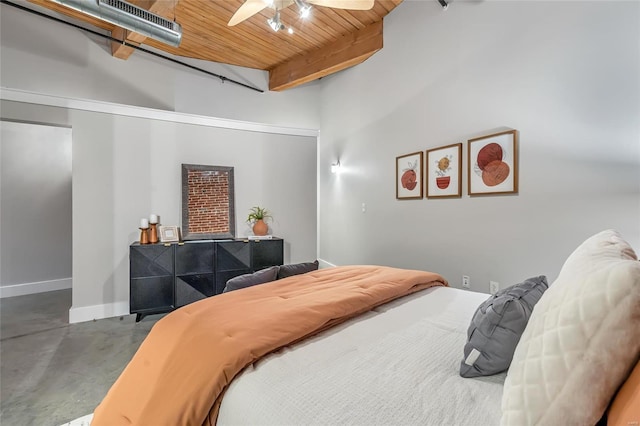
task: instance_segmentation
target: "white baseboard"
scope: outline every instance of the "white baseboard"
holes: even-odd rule
[[[319,268],[324,268],[335,267],[338,266],[322,259],[318,259],[319,264]]]
[[[129,301],[122,301],[113,303],[80,307],[75,308],[72,306],[69,311],[69,324],[95,320],[126,315],[129,315]]]
[[[18,284],[12,285],[0,286],[0,298],[19,296],[38,293],[72,288],[72,278],[61,279]]]

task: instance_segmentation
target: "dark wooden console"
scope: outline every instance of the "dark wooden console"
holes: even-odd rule
[[[130,313],[137,313],[136,322],[148,315],[168,312],[201,299],[222,293],[227,281],[233,277],[283,263],[283,240],[279,238],[264,240],[197,240],[174,243],[141,244],[137,242],[130,245]]]

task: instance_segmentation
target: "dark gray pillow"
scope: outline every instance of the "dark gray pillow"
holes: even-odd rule
[[[460,365],[460,375],[467,378],[497,374],[509,368],[515,349],[526,326],[534,306],[539,300],[548,287],[546,276],[538,276],[499,291],[480,305],[474,315],[468,331],[468,341],[464,348],[464,357]]]
[[[269,282],[276,280],[278,274],[279,266],[274,266],[260,270],[254,273],[241,275],[228,280],[222,293],[235,290]]]
[[[318,259],[313,262],[309,262],[294,264],[282,265],[279,267],[278,278],[279,279],[285,278],[290,276],[302,274],[313,271],[318,269],[319,265]]]

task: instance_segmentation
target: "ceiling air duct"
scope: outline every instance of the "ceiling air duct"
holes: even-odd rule
[[[57,3],[108,22],[126,29],[149,37],[172,46],[179,46],[182,35],[182,31],[181,27],[178,23],[174,22],[127,2],[120,0],[51,0]]]

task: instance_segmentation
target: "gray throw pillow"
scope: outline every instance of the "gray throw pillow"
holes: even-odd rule
[[[516,347],[525,328],[534,307],[548,287],[546,276],[538,276],[504,289],[493,295],[479,306],[474,315],[467,333],[468,340],[464,348],[464,357],[460,365],[460,375],[467,378],[497,374],[509,368]]]
[[[294,264],[282,265],[279,267],[278,278],[279,279],[285,278],[290,276],[302,274],[313,271],[318,269],[319,265],[318,259],[313,262],[309,262]]]
[[[241,275],[228,280],[224,289],[223,293],[235,290],[269,282],[276,280],[279,268],[279,266],[274,266],[260,270],[254,273]]]

